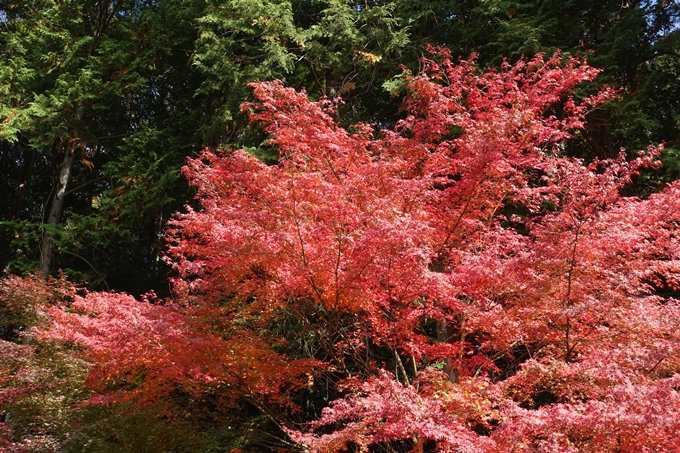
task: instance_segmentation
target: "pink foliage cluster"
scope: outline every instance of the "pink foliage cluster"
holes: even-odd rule
[[[42,316],[42,310],[49,304],[68,299],[75,294],[75,287],[62,279],[45,279],[34,276],[21,277],[9,275],[0,280],[0,327],[8,334],[19,326],[25,327],[22,332],[11,332],[22,341],[8,341],[0,338],[0,407],[6,407],[39,388],[49,387],[50,383],[36,370],[35,347],[29,343],[33,332],[25,328],[37,324]]]
[[[476,405],[487,402],[480,397],[480,390],[485,390],[486,384],[481,381],[481,388],[475,388],[480,382],[466,381],[454,386],[447,382],[445,375],[429,370],[423,371],[413,385],[402,385],[385,371],[379,371],[377,376],[356,384],[355,392],[344,399],[332,402],[330,407],[324,409],[322,418],[310,424],[311,429],[344,422],[343,430],[317,436],[311,433],[291,432],[291,438],[300,443],[309,446],[312,450],[329,451],[343,450],[347,445],[354,445],[362,451],[367,449],[370,445],[405,440],[414,442],[414,450],[423,449],[426,441],[433,441],[440,449],[465,453],[487,452],[495,443],[489,438],[482,437],[471,431],[469,422],[480,412]],[[436,392],[419,392],[419,387],[431,387],[433,383],[438,387]],[[487,409],[493,410],[489,403]]]

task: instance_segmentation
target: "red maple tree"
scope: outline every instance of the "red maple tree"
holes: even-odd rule
[[[472,60],[451,63],[445,50],[435,50],[420,76],[407,76],[406,116],[392,131],[361,123],[345,130],[334,121],[332,101],[315,102],[278,81],[252,84],[258,103],[245,105],[253,121],[264,125],[279,153],[278,164],[266,165],[244,151],[208,152],[190,161],[183,173],[196,188],[201,208],[177,215],[171,227],[168,254],[177,272],[174,302],[138,301],[121,294],[95,293],[71,303],[67,310],[51,309],[55,324],[41,335],[80,342],[94,363],[90,383],[107,399],[158,399],[178,390],[192,394],[216,393],[224,405],[244,397],[282,427],[297,444],[316,451],[366,450],[380,444],[389,451],[679,451],[674,437],[680,426],[680,305],[672,296],[678,289],[680,185],[674,184],[644,200],[621,196],[621,190],[643,167],[657,165],[658,148],[650,148],[628,163],[624,158],[588,163],[561,155],[562,144],[582,127],[586,113],[614,94],[609,89],[577,102],[571,92],[580,83],[593,80],[599,72],[578,59],[555,54],[482,73]],[[335,399],[311,425],[293,424],[291,417],[309,421],[315,411],[305,411],[299,403],[324,385]]]

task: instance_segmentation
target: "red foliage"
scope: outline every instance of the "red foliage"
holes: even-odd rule
[[[13,441],[11,433],[9,429],[7,429],[4,423],[0,423],[0,453],[5,453],[8,451],[8,447],[12,448],[13,444],[12,440]]]
[[[86,354],[94,365],[87,380],[92,388],[100,394],[92,402],[104,403],[134,400],[142,403],[156,401],[177,391],[196,397],[205,398],[217,390],[221,404],[230,405],[245,395],[282,405],[288,404],[284,391],[301,387],[307,380],[305,373],[313,368],[314,362],[309,360],[286,360],[246,329],[231,329],[211,333],[211,326],[199,319],[206,314],[189,307],[179,307],[172,305],[158,305],[153,295],[140,302],[128,295],[113,293],[92,293],[85,297],[77,297],[66,307],[54,307],[49,310],[54,323],[50,329],[38,331],[40,340],[56,339],[86,346]]]
[[[390,132],[359,124],[349,131],[336,125],[329,101],[314,102],[277,81],[252,85],[259,102],[244,107],[264,126],[281,153],[278,164],[267,166],[245,152],[209,153],[190,161],[183,173],[197,189],[202,208],[178,215],[171,228],[169,254],[180,277],[174,283],[181,304],[158,305],[117,294],[95,294],[75,300],[68,313],[52,311],[58,325],[44,335],[82,342],[95,364],[91,382],[101,392],[158,398],[172,388],[195,394],[208,386],[232,399],[243,395],[288,405],[290,392],[313,384],[313,374],[326,369],[333,385],[344,383],[346,397],[334,402],[305,433],[289,430],[291,437],[315,451],[333,451],[387,442],[417,451],[433,446],[440,451],[677,451],[673,441],[679,418],[677,375],[680,368],[680,304],[658,293],[678,290],[680,183],[644,200],[621,197],[621,190],[642,167],[655,164],[659,149],[650,148],[630,163],[621,158],[589,164],[559,155],[561,144],[583,126],[585,113],[612,95],[608,90],[578,103],[569,93],[577,84],[594,79],[598,71],[577,60],[556,55],[546,61],[541,57],[481,74],[472,60],[453,65],[441,51],[438,63],[426,59],[424,74],[410,78],[404,107],[410,114]],[[432,372],[432,365],[443,366],[448,375]]]

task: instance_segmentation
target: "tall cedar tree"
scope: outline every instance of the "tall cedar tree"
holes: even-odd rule
[[[206,400],[227,408],[245,400],[262,411],[288,435],[287,445],[325,452],[350,450],[503,452],[512,451],[678,451],[676,434],[680,428],[680,304],[673,296],[678,287],[680,184],[675,183],[645,200],[621,196],[621,190],[644,166],[656,166],[659,149],[650,148],[628,163],[623,156],[590,164],[560,154],[566,140],[584,125],[584,117],[613,94],[607,90],[577,103],[570,93],[579,83],[593,80],[599,72],[581,61],[556,54],[545,61],[541,56],[481,73],[472,59],[453,65],[446,50],[434,50],[433,59],[424,59],[422,76],[406,75],[408,116],[389,131],[361,123],[348,130],[338,126],[331,116],[336,104],[327,100],[316,102],[278,82],[252,84],[258,103],[244,105],[254,122],[262,123],[279,151],[279,163],[267,166],[244,151],[208,152],[190,161],[183,173],[196,188],[201,208],[174,217],[168,253],[177,273],[174,301],[138,300],[120,293],[93,293],[49,310],[54,325],[39,332],[42,338],[77,342],[93,365],[88,379],[99,401],[178,402]]]

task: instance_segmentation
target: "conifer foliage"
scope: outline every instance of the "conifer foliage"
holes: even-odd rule
[[[258,102],[242,107],[267,130],[280,155],[277,165],[266,165],[243,151],[205,152],[186,166],[183,173],[196,188],[200,208],[176,215],[170,234],[168,255],[177,273],[174,301],[137,300],[122,294],[93,293],[49,310],[55,323],[41,337],[77,342],[94,364],[89,381],[103,400],[170,400],[179,394],[217,398],[219,405],[248,400],[288,434],[291,447],[322,451],[367,451],[381,445],[391,451],[505,452],[510,451],[676,451],[675,434],[680,428],[680,307],[678,303],[680,187],[677,183],[644,200],[621,196],[621,190],[643,167],[657,165],[658,148],[646,149],[633,162],[620,158],[589,163],[559,155],[564,142],[582,129],[585,116],[613,94],[607,90],[581,101],[570,94],[579,83],[593,80],[599,73],[584,62],[558,54],[505,65],[498,71],[481,72],[472,59],[454,64],[443,49],[433,49],[421,75],[406,74],[405,116],[392,131],[361,123],[345,130],[332,119],[336,102],[314,101],[277,81],[252,84]],[[321,393],[336,399],[321,411]]]

